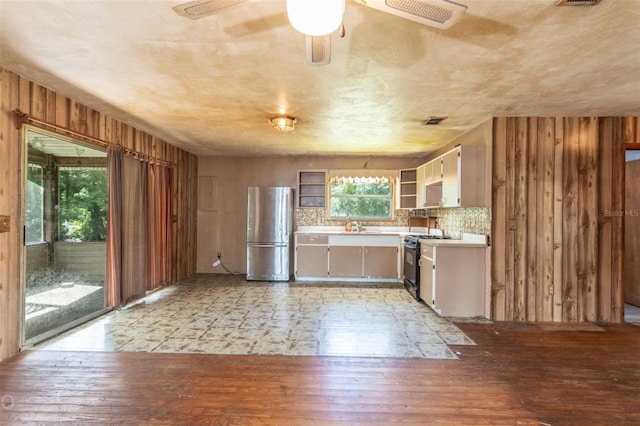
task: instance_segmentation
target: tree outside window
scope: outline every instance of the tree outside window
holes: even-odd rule
[[[384,220],[392,219],[393,184],[389,182],[383,183],[357,182],[334,182],[330,184],[330,216],[334,219],[373,219]]]
[[[26,194],[27,198],[26,209],[26,224],[25,243],[30,244],[41,243],[44,239],[44,191],[43,168],[41,165],[30,163],[27,168],[27,187]]]
[[[107,168],[93,167],[59,167],[59,241],[105,241],[107,228]]]

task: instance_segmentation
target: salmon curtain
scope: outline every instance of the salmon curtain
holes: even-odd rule
[[[121,301],[122,266],[121,262],[122,258],[122,165],[123,156],[122,149],[118,146],[109,146],[107,150],[108,206],[107,229],[107,264],[105,298],[105,305],[108,307],[114,307],[119,305]]]
[[[108,147],[108,161],[109,203],[107,253],[107,288],[105,293],[106,305],[112,307],[123,305],[132,300],[144,296],[147,290],[154,289],[170,280],[170,188],[171,168],[150,164],[137,158],[125,157],[120,147]]]
[[[123,161],[122,202],[123,206],[122,217],[122,268],[121,303],[125,304],[130,301],[144,296],[146,292],[147,252],[147,214],[148,208],[147,204],[148,194],[147,163],[132,157],[125,156]]]
[[[147,271],[146,290],[152,290],[170,281],[170,265],[169,258],[170,236],[170,175],[171,169],[159,165],[148,164],[148,189],[147,230]]]

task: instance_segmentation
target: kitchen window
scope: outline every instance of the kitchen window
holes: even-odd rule
[[[393,209],[393,179],[388,177],[332,177],[329,182],[329,211],[331,219],[367,219],[388,220],[392,219]]]

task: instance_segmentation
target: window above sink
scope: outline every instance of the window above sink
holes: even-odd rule
[[[352,219],[363,220],[393,220],[394,202],[394,186],[396,179],[388,174],[378,174],[380,175],[356,176],[330,176],[328,192],[329,197],[328,208],[330,218],[338,220]]]

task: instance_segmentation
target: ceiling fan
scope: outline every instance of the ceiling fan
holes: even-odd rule
[[[291,24],[295,29],[306,35],[306,59],[308,65],[324,65],[330,63],[331,53],[331,34],[340,28],[342,36],[344,29],[342,22],[345,0],[286,0],[288,17]],[[455,2],[451,0],[354,0],[356,3],[439,29],[447,29],[459,21],[467,10],[467,6]],[[229,8],[246,3],[254,2],[260,0],[196,0],[174,6],[173,10],[180,15],[192,19],[197,19],[224,11]]]

